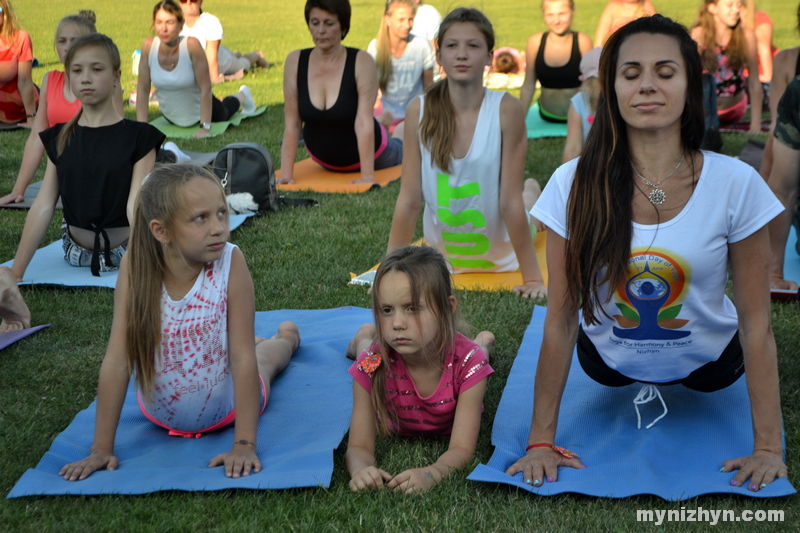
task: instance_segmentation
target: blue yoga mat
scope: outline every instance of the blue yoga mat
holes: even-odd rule
[[[118,271],[100,272],[100,276],[93,276],[88,268],[80,268],[69,265],[64,259],[62,241],[58,240],[36,251],[26,270],[23,280],[19,285],[54,285],[76,287],[99,287],[114,288],[118,277]],[[246,215],[232,215],[228,218],[231,232],[240,226],[250,214]],[[0,265],[10,267],[13,263],[13,259]]]
[[[208,461],[218,454],[230,450],[233,440],[233,427],[195,439],[169,436],[165,430],[154,425],[141,414],[133,390],[128,391],[117,432],[115,453],[121,462],[116,471],[97,471],[81,482],[66,482],[56,474],[64,464],[81,459],[88,454],[93,439],[96,401],[79,413],[65,431],[56,437],[50,449],[35,468],[27,471],[9,493],[8,498],[38,495],[139,494],[165,490],[210,491],[234,488],[257,489],[281,489],[303,487],[329,487],[333,470],[333,452],[339,445],[348,428],[352,406],[352,379],[347,370],[351,363],[344,355],[347,344],[360,325],[372,320],[371,310],[361,308],[341,308],[326,310],[279,310],[256,313],[256,335],[272,336],[282,320],[297,322],[302,339],[301,346],[285,370],[274,380],[268,405],[258,424],[258,455],[264,467],[260,473],[236,479],[225,477],[222,467],[207,469]]]
[[[510,477],[504,471],[525,453],[532,412],[532,391],[546,311],[544,307],[535,307],[531,322],[526,331],[502,396],[494,421],[492,439],[495,450],[488,465],[480,464],[466,479],[507,484],[544,496],[566,493],[578,493],[598,497],[621,498],[650,493],[666,500],[685,500],[702,494],[725,493],[761,498],[785,496],[796,492],[786,478],[777,480],[764,489],[754,492],[729,484],[735,473],[719,473],[723,460],[751,454],[753,441],[749,401],[744,377],[728,388],[709,394],[694,392],[679,385],[659,387],[670,412],[650,429],[643,428],[663,412],[658,400],[640,407],[643,429],[638,429],[636,413],[632,402],[642,385],[613,388],[598,385],[585,374],[574,356],[561,406],[556,443],[580,455],[586,469],[559,468],[557,482],[543,484],[540,488],[525,484],[520,473]]]
[[[797,251],[796,246],[798,239],[796,228],[792,226],[787,242],[787,245],[785,250],[784,269],[784,279],[794,281],[800,284],[800,256]]]
[[[529,108],[526,118],[527,136],[530,139],[549,137],[566,137],[567,133],[567,123],[556,123],[548,122],[542,119],[539,112],[539,104],[536,103]]]

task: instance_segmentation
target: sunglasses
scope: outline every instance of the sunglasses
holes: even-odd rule
[[[189,3],[196,3],[199,1],[197,0],[180,0],[181,5],[182,4]]]

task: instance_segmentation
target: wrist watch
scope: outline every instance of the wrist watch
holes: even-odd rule
[[[210,131],[211,129],[211,123],[201,123],[200,126],[203,130]]]

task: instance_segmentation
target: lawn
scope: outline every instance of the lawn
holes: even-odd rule
[[[737,497],[709,496],[676,504],[649,497],[608,500],[569,495],[543,499],[514,489],[465,481],[473,466],[491,456],[491,426],[503,386],[534,304],[507,293],[458,293],[465,319],[475,328],[493,330],[499,342],[491,363],[497,372],[487,390],[481,434],[474,463],[422,498],[384,493],[350,494],[344,460],[345,444],[334,453],[335,465],[331,488],[276,491],[227,491],[215,493],[162,493],[133,497],[71,497],[31,498],[0,501],[0,531],[251,531],[448,530],[505,531],[638,531],[658,529],[636,521],[636,509],[686,509],[785,510],[783,529],[797,528],[800,498],[760,501]],[[92,401],[111,323],[113,291],[32,287],[22,289],[36,323],[51,323],[52,327],[3,351],[0,370],[0,490],[5,495],[26,469],[34,467],[59,432]],[[319,209],[288,209],[247,222],[230,237],[243,250],[255,280],[258,310],[289,308],[315,309],[348,305],[368,307],[366,290],[345,285],[351,272],[365,271],[381,257],[386,245],[398,184],[359,196],[317,195]],[[281,87],[283,58],[293,49],[311,46],[300,0],[207,0],[204,7],[221,18],[226,30],[225,45],[246,52],[261,48],[273,67],[215,87],[218,97],[233,93],[242,82],[249,85],[258,104],[269,104],[268,112],[214,139],[179,141],[181,148],[209,152],[235,141],[257,141],[267,146],[279,166],[283,116]],[[133,0],[123,3],[106,0],[15,0],[15,7],[23,27],[31,33],[40,67],[33,70],[38,84],[46,71],[61,67],[52,46],[54,29],[61,17],[92,5],[98,16],[98,29],[112,37],[120,48],[125,93],[136,87],[130,58],[149,31],[153,0]],[[796,305],[773,304],[772,315],[780,362],[782,400],[790,473],[800,468],[795,452],[800,445],[800,363],[800,314]],[[498,45],[523,49],[529,34],[544,29],[537,0],[487,0],[466,3],[483,8],[495,25]],[[380,464],[391,473],[432,460],[446,448],[446,442],[388,439],[378,442]],[[525,174],[544,184],[560,162],[563,140],[531,140]],[[344,44],[364,49],[377,30],[382,0],[354,0],[352,29]],[[0,132],[0,196],[9,191],[16,177],[28,132]],[[796,3],[785,0],[758,2],[775,20],[775,43],[780,49],[800,44],[794,30]],[[0,210],[0,261],[12,259],[24,224],[25,212]],[[660,11],[690,25],[700,0],[653,0]],[[592,35],[605,1],[580,2],[573,26]],[[747,136],[724,135],[725,153],[736,155]],[[751,523],[729,525],[738,531],[764,531],[771,525]],[[430,2],[443,12],[460,2],[437,0]],[[701,525],[672,523],[673,531],[696,530]],[[58,239],[58,222],[53,223],[44,241]]]

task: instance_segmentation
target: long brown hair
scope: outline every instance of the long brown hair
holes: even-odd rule
[[[424,300],[437,322],[437,333],[431,345],[424,354],[433,365],[443,366],[445,355],[453,349],[457,327],[461,325],[460,316],[451,304],[452,287],[450,274],[445,257],[435,248],[428,246],[406,246],[393,251],[383,259],[376,273],[372,294],[372,306],[377,338],[383,361],[371,376],[371,400],[379,420],[379,431],[381,435],[389,434],[391,426],[390,420],[397,421],[397,414],[392,408],[386,397],[386,371],[391,350],[381,326],[381,314],[380,285],[385,275],[390,272],[401,272],[407,275],[411,289],[411,303],[413,307],[419,307],[420,301]]]
[[[716,31],[714,17],[707,8],[711,4],[717,4],[719,0],[704,0],[694,25],[702,29],[701,55],[705,68],[710,72],[716,72],[719,67],[716,49]],[[747,65],[747,44],[740,14],[739,22],[732,29],[731,40],[725,48],[724,54],[728,60],[728,67],[733,70],[739,70]]]
[[[103,34],[97,33],[90,33],[77,38],[69,48],[64,62],[65,72],[68,82],[71,75],[70,70],[71,65],[77,53],[84,48],[94,46],[103,49],[107,52],[110,65],[113,72],[119,73],[121,64],[120,55],[117,47],[110,38]],[[56,142],[56,147],[57,155],[60,156],[68,145],[75,127],[82,115],[83,108],[81,107],[76,115],[68,122],[63,127],[59,133]],[[113,92],[109,97],[113,97]]]
[[[3,19],[2,31],[0,29],[0,41],[10,44],[14,42],[15,38],[14,34],[19,29],[19,24],[15,14],[13,8],[8,0],[0,0],[0,5],[3,11],[0,15]]]
[[[569,281],[566,305],[583,311],[583,319],[588,324],[600,323],[598,308],[605,316],[600,295],[602,286],[615,287],[625,281],[632,237],[632,201],[635,184],[631,166],[627,128],[620,111],[615,88],[616,69],[621,44],[632,35],[643,33],[669,36],[677,41],[685,64],[687,81],[687,100],[682,113],[680,132],[683,151],[691,153],[698,150],[703,139],[704,127],[702,100],[702,68],[696,44],[683,26],[659,14],[637,19],[624,26],[609,38],[601,54],[599,76],[601,88],[596,115],[577,166],[567,205],[567,223],[568,239],[565,252],[565,273]],[[690,163],[693,169],[693,158],[689,157]]]
[[[386,22],[386,17],[391,17],[396,7],[400,5],[405,5],[411,9],[412,14],[416,14],[416,4],[411,0],[388,0],[385,5],[384,13],[381,19],[380,27],[376,39],[376,58],[375,58],[378,74],[379,87],[382,92],[386,92],[389,80],[392,74],[391,50],[390,41],[389,28]]]
[[[159,220],[169,232],[176,218],[184,208],[183,203],[183,188],[194,179],[206,179],[216,184],[223,198],[224,192],[217,178],[204,168],[189,164],[170,164],[156,167],[145,179],[136,202],[127,256],[129,266],[126,337],[128,352],[128,366],[130,373],[135,371],[137,384],[145,397],[152,397],[155,374],[155,357],[160,354],[161,310],[161,296],[166,267],[162,246],[152,233],[149,225],[152,220]]]
[[[419,126],[419,136],[422,143],[431,152],[433,160],[437,166],[445,172],[449,172],[456,127],[455,122],[455,111],[450,96],[447,77],[445,77],[431,86],[425,93],[423,116]],[[460,7],[453,10],[445,17],[439,27],[437,38],[437,47],[441,49],[444,36],[449,28],[456,23],[473,23],[483,35],[486,41],[488,50],[491,54],[494,47],[495,39],[492,24],[484,14],[477,9]]]

